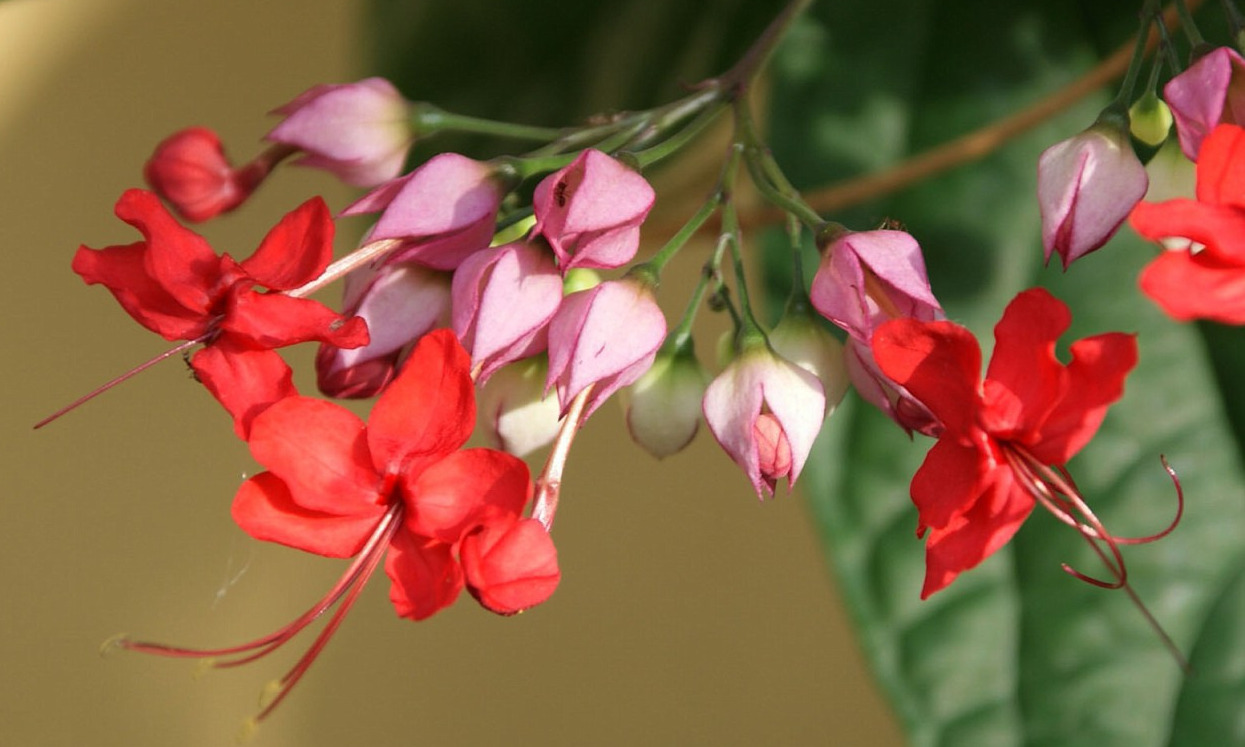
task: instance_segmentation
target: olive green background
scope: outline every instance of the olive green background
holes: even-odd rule
[[[0,4],[0,252],[4,252],[2,508],[0,532],[4,593],[0,608],[0,743],[7,745],[218,745],[231,743],[265,683],[283,673],[312,635],[259,664],[194,677],[196,663],[120,653],[100,658],[99,645],[116,633],[188,645],[225,646],[266,633],[297,615],[325,591],[346,564],[252,541],[230,523],[227,506],[239,482],[256,467],[219,408],[173,359],[37,433],[29,426],[72,398],[166,348],[162,340],[133,323],[102,288],[86,288],[68,267],[75,248],[136,241],[137,233],[111,215],[121,191],[141,184],[141,163],[162,136],[192,123],[216,127],[237,159],[249,158],[272,120],[263,114],[317,82],[349,80],[360,75],[360,8],[344,0],[191,3],[150,0],[10,0]],[[262,745],[475,745],[479,744],[892,745],[902,740],[862,663],[799,495],[762,503],[705,432],[685,454],[658,464],[628,441],[617,406],[607,405],[587,426],[571,458],[556,533],[564,577],[552,601],[514,619],[495,618],[465,598],[454,608],[418,625],[394,616],[383,579],[375,579],[312,671],[254,739]],[[244,258],[281,214],[317,192],[340,210],[353,194],[321,174],[288,169],[278,174],[242,212],[201,229],[219,249]],[[309,348],[290,354],[307,391]],[[681,306],[681,291],[662,300]]]

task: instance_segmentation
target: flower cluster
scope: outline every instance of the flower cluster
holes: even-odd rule
[[[72,267],[87,283],[104,285],[135,321],[179,345],[163,357],[201,345],[189,361],[199,381],[221,402],[262,471],[246,480],[233,498],[232,517],[251,537],[350,562],[340,581],[304,614],[270,635],[231,648],[202,650],[120,639],[121,648],[165,655],[223,658],[222,667],[254,660],[281,646],[330,609],[334,612],[309,650],[278,683],[258,718],[268,715],[306,672],[374,572],[383,565],[396,612],[414,621],[428,618],[467,592],[489,611],[508,616],[547,601],[561,579],[552,530],[569,447],[583,424],[607,399],[621,392],[632,438],[656,457],[672,456],[692,441],[702,421],[761,499],[795,483],[812,455],[815,441],[849,385],[909,434],[937,439],[910,485],[927,559],[923,598],[939,591],[1007,543],[1036,505],[1043,505],[1097,548],[1113,578],[1105,586],[1127,585],[1118,539],[1102,525],[1071,479],[1065,464],[1091,440],[1138,359],[1134,336],[1114,331],[1076,341],[1065,365],[1054,348],[1072,321],[1068,307],[1040,288],[1018,293],[996,327],[993,357],[983,379],[980,346],[968,330],[950,321],[931,287],[920,245],[908,232],[891,228],[855,231],[824,219],[795,192],[751,126],[742,81],[746,65],[667,106],[558,130],[487,123],[408,102],[384,79],[315,87],[280,108],[268,149],[242,168],[231,165],[217,136],[205,128],[189,128],[160,143],[144,172],[153,191],[128,190],[115,211],[144,236],[137,244],[78,250]],[[1176,317],[1244,322],[1243,179],[1235,175],[1245,131],[1235,125],[1230,80],[1241,58],[1217,53],[1167,85],[1183,149],[1198,160],[1197,199],[1138,204],[1152,183],[1128,139],[1129,117],[1116,101],[1093,127],[1041,154],[1038,185],[1046,260],[1058,252],[1065,267],[1104,244],[1131,212],[1136,230],[1171,247],[1142,275],[1142,288]],[[335,221],[316,197],[283,217],[246,261],[219,253],[173,217],[160,198],[188,220],[202,221],[239,207],[286,158],[368,190],[339,216],[376,216],[358,248],[331,264]],[[716,186],[700,210],[654,255],[638,262],[640,231],[657,197],[643,173],[728,107],[736,111],[736,136]],[[770,326],[757,319],[743,268],[744,239],[731,195],[744,161],[759,192],[792,216],[793,291],[780,321]],[[663,267],[715,213],[721,218],[717,241],[682,318],[672,326],[655,300]],[[410,144],[446,124],[542,142],[530,154],[484,160],[440,152],[404,174]],[[315,341],[317,386],[328,398],[376,398],[366,419],[330,401],[299,394],[277,348]],[[695,357],[692,322],[701,308],[728,312],[732,325],[716,375]],[[800,264],[799,232],[813,235],[821,260],[807,287]],[[343,281],[341,313],[306,297],[337,279]],[[464,448],[478,420],[496,448]],[[553,444],[534,481],[523,457]],[[1216,86],[1219,106],[1205,100]]]

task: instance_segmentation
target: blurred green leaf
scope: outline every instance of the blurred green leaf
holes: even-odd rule
[[[410,99],[432,101],[442,108],[475,116],[537,125],[558,126],[577,124],[594,114],[645,108],[677,98],[687,86],[726,70],[785,3],[781,0],[612,0],[606,3],[552,1],[502,2],[495,0],[455,0],[451,2],[410,2],[406,0],[371,0],[367,22],[371,70],[392,80]],[[504,144],[479,138],[441,138],[421,150],[422,156],[447,148],[478,156],[494,156]]]
[[[992,325],[1015,292],[1034,284],[1046,285],[1071,306],[1076,322],[1066,341],[1108,329],[1138,332],[1142,361],[1094,442],[1069,465],[1083,492],[1109,528],[1120,535],[1146,535],[1164,527],[1175,511],[1175,492],[1157,458],[1164,453],[1180,473],[1188,500],[1185,518],[1176,533],[1153,545],[1124,548],[1133,585],[1181,647],[1193,657],[1196,674],[1185,678],[1124,594],[1095,588],[1060,572],[1062,561],[1093,575],[1097,562],[1078,535],[1038,510],[1007,549],[926,602],[918,601],[924,562],[907,484],[931,442],[909,442],[896,426],[855,400],[837,414],[809,461],[803,484],[876,673],[916,745],[1212,745],[1245,743],[1239,696],[1245,686],[1245,597],[1242,584],[1245,499],[1236,434],[1245,420],[1240,387],[1245,371],[1239,330],[1210,329],[1213,360],[1197,327],[1169,322],[1137,293],[1134,277],[1154,250],[1125,231],[1109,245],[1067,272],[1042,268],[1035,189],[1036,158],[1043,148],[1086,127],[1111,95],[1104,93],[976,163],[941,175],[882,201],[831,216],[857,229],[872,228],[882,216],[902,220],[925,248],[933,286],[952,319],[970,326],[989,351]],[[818,186],[885,166],[1029,105],[1082,73],[1133,33],[1136,2],[1000,3],[984,0],[950,3],[880,0],[868,4],[819,4],[776,59],[771,118],[775,154],[801,187]]]

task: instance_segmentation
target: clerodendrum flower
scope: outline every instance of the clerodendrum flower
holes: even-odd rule
[[[319,302],[287,294],[321,275],[331,261],[334,226],[323,199],[312,198],[282,218],[250,257],[238,263],[228,253],[218,255],[204,238],[178,223],[153,193],[135,189],[125,192],[116,205],[116,215],[142,232],[144,241],[99,249],[80,247],[71,266],[88,284],[103,284],[136,322],[172,341],[185,341],[176,351],[201,343],[206,346],[189,361],[199,377],[234,416],[237,433],[245,439],[251,418],[283,392],[291,391],[288,369],[272,349],[316,340],[351,349],[368,343],[367,325],[362,319],[346,319]],[[122,379],[117,379],[42,422],[47,422]],[[267,381],[254,380],[251,375],[267,375]]]
[[[390,598],[400,616],[420,621],[452,603],[464,587],[485,607],[500,614],[512,614],[545,601],[561,579],[552,539],[539,523],[520,515],[533,490],[527,467],[520,459],[492,449],[460,449],[469,437],[476,414],[467,353],[449,330],[437,330],[422,338],[403,369],[378,400],[367,423],[333,402],[293,396],[270,406],[254,420],[249,442],[253,456],[269,470],[251,477],[240,488],[233,503],[233,517],[250,535],[328,557],[355,558],[341,579],[315,606],[278,631],[245,644],[216,650],[196,650],[120,640],[123,648],[179,657],[236,657],[219,663],[223,667],[250,661],[276,649],[340,601],[322,632],[297,664],[272,689],[271,698],[257,717],[262,719],[280,702],[315,659],[381,561],[391,581]]]
[[[1130,224],[1143,237],[1159,241],[1170,247],[1144,269],[1139,279],[1141,290],[1176,320],[1207,319],[1230,324],[1245,324],[1245,168],[1245,129],[1235,125],[1221,124],[1202,142],[1197,167],[1196,200],[1180,198],[1157,203],[1140,202],[1130,215]]]
[[[995,329],[995,349],[985,379],[981,380],[981,351],[975,338],[964,327],[945,321],[894,320],[882,325],[873,337],[873,352],[882,371],[922,401],[945,427],[911,483],[911,495],[919,514],[919,535],[928,532],[926,552],[927,570],[922,599],[946,587],[958,574],[973,567],[1007,543],[1039,501],[1090,537],[1103,540],[1114,550],[1113,542],[1064,477],[1063,466],[1094,436],[1110,405],[1122,395],[1125,377],[1138,361],[1134,335],[1108,332],[1071,343],[1071,362],[1064,366],[1055,356],[1055,343],[1072,321],[1067,307],[1041,288],[1021,292],[1008,306]]]

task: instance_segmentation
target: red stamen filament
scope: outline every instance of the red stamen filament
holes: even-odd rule
[[[1076,529],[1102,561],[1115,580],[1106,581],[1089,576],[1064,563],[1061,569],[1080,580],[1105,589],[1122,589],[1185,673],[1191,672],[1187,659],[1128,582],[1126,565],[1119,548],[1120,544],[1143,544],[1161,539],[1174,529],[1182,517],[1184,504],[1183,490],[1176,474],[1163,456],[1159,458],[1175,485],[1177,496],[1177,512],[1172,522],[1159,533],[1137,538],[1120,538],[1109,533],[1081,495],[1070,474],[1061,466],[1056,470],[1038,461],[1028,450],[1014,444],[1002,443],[1002,451],[1023,488],[1060,521]]]
[[[184,342],[164,352],[128,371],[114,378],[77,399],[36,423],[33,428],[38,429],[50,423],[112,388],[170,357],[187,350],[195,345],[205,341],[211,333],[195,339]]]
[[[212,661],[211,666],[218,668],[229,668],[252,662],[278,649],[340,601],[339,605],[321,632],[289,671],[266,689],[261,711],[253,718],[255,724],[267,717],[288,694],[310,667],[336,630],[383,558],[392,538],[401,524],[403,505],[399,500],[390,506],[363,547],[339,580],[320,601],[289,623],[272,633],[243,644],[219,649],[191,649],[150,642],[132,641],[124,637],[111,641],[108,645],[139,652],[177,658],[194,658],[237,657],[222,661]]]

